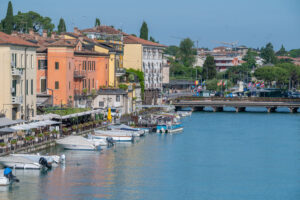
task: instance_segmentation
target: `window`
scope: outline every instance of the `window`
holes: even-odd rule
[[[107,70],[108,66],[106,63],[106,68]]]
[[[94,88],[94,79],[92,79],[92,88]]]
[[[120,102],[120,95],[117,95],[116,98],[116,102]]]
[[[26,95],[28,95],[28,80],[26,80],[25,87]]]
[[[71,88],[71,84],[69,80],[69,91]]]
[[[59,82],[57,81],[55,81],[55,89],[59,89]]]
[[[31,79],[31,95],[33,95],[33,79]]]
[[[16,53],[12,53],[11,63],[11,67],[16,67],[17,65],[17,54]]]
[[[30,63],[32,70],[33,68],[33,55],[31,55],[31,58]]]
[[[71,70],[71,63],[69,61],[69,70]]]
[[[59,62],[55,62],[55,69],[58,70],[59,70]]]
[[[47,60],[38,60],[38,69],[40,70],[47,69]]]
[[[88,79],[88,89],[90,92],[90,79]]]
[[[46,92],[46,79],[41,79],[41,88],[40,86],[41,90],[41,94],[42,93]]]
[[[99,107],[104,107],[104,101],[99,101]]]

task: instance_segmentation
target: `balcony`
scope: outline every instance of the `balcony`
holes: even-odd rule
[[[11,69],[12,76],[18,76],[19,77],[23,75],[23,73],[22,69],[16,68],[15,67]]]
[[[126,70],[123,68],[117,68],[115,72],[116,76],[119,77],[120,77],[126,74]]]
[[[74,78],[77,79],[81,79],[85,78],[86,74],[86,72],[82,71],[74,71]]]
[[[23,97],[21,96],[12,96],[12,104],[19,105],[23,103]]]

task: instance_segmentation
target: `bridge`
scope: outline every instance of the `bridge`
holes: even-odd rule
[[[205,107],[211,107],[214,112],[220,112],[224,110],[224,107],[231,107],[235,108],[236,112],[241,112],[246,111],[246,107],[263,107],[267,109],[267,112],[276,112],[276,109],[280,107],[285,107],[289,109],[291,113],[296,113],[300,107],[300,99],[282,98],[271,98],[249,97],[226,98],[210,97],[206,98],[200,97],[181,97],[172,102],[172,105],[174,105],[176,110],[180,110],[185,107],[191,107],[195,111],[203,111]]]

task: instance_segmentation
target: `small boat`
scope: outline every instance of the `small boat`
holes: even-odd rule
[[[40,169],[44,166],[39,163],[40,162],[35,162],[27,158],[14,156],[8,156],[4,157],[0,157],[0,164],[5,167],[7,167],[19,169]]]
[[[177,111],[177,114],[181,117],[187,117],[192,115],[192,112],[190,111]]]
[[[6,168],[4,171],[4,176],[2,177],[0,177],[0,186],[6,186],[11,184],[15,182],[19,182],[19,179],[15,178],[17,177],[12,174],[12,170],[10,168]]]
[[[101,150],[100,145],[97,145],[96,143],[85,138],[80,136],[70,136],[63,139],[57,140],[56,143],[62,146],[66,149],[71,150]]]
[[[55,163],[57,164],[61,162],[64,162],[65,158],[65,156],[64,155],[60,156],[54,155],[47,156],[49,155],[32,154],[10,154],[10,156],[22,157],[27,158],[35,162],[39,162],[42,157],[46,159],[48,163],[52,163],[51,164]]]
[[[145,132],[145,131],[138,128],[134,128],[123,124],[119,125],[116,125],[107,127],[111,130],[113,130],[126,131],[131,133],[136,137],[144,136]]]
[[[132,132],[124,131],[116,131],[110,130],[106,131],[102,130],[96,130],[94,131],[95,133],[94,138],[101,139],[103,139],[112,138],[114,142],[124,142],[133,141],[134,139],[134,134]]]
[[[183,131],[183,127],[182,124],[172,124],[170,125],[164,124],[160,125],[157,125],[157,133],[172,133],[181,132]]]
[[[105,138],[100,138],[94,135],[89,134],[87,140],[97,145],[103,146],[107,146],[112,145],[114,144],[113,139],[109,137]]]

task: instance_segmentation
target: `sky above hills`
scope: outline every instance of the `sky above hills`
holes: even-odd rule
[[[245,45],[255,48],[263,46],[268,42],[272,42],[276,50],[279,49],[282,43],[287,49],[300,48],[300,0],[188,0],[184,1],[174,0],[153,0],[149,1],[137,0],[115,0],[111,1],[103,0],[12,0],[15,15],[19,11],[26,12],[31,10],[39,13],[44,16],[50,16],[57,27],[60,16],[65,19],[68,31],[73,31],[73,27],[86,28],[94,26],[96,16],[100,18],[101,24],[112,25],[123,30],[124,32],[138,34],[141,25],[144,19],[148,24],[149,30],[149,35],[152,36],[161,43],[168,45],[178,45],[182,38],[189,37],[200,47],[211,47],[220,46],[219,41],[230,42],[238,41],[240,45]],[[3,18],[6,12],[8,0],[0,0],[0,17]]]

